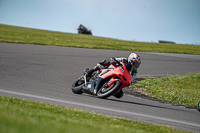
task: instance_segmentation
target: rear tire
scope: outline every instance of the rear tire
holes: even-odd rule
[[[85,84],[84,77],[83,76],[81,77],[73,83],[72,88],[71,88],[73,93],[78,94],[82,94],[83,93],[82,88]]]
[[[121,86],[121,82],[118,80],[116,81],[108,87],[106,88],[104,88],[104,85],[98,90],[97,95],[99,98],[104,98],[104,99],[114,94],[119,90]]]

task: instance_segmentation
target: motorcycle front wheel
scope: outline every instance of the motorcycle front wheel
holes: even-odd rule
[[[98,90],[97,95],[99,98],[106,98],[113,95],[114,94],[119,90],[121,86],[121,82],[118,80],[114,82],[114,83],[107,87],[104,87],[104,85]]]
[[[81,77],[72,84],[72,88],[71,88],[73,93],[78,94],[82,94],[83,93],[82,88],[85,84],[84,77],[83,76]]]

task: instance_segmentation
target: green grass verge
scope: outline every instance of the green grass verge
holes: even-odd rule
[[[171,44],[163,43],[149,43],[141,42],[125,41],[107,38],[85,35],[75,34],[56,32],[26,28],[12,26],[4,25],[0,24],[0,42],[21,43],[26,44],[47,45],[57,46],[74,47],[88,48],[101,49],[119,50],[128,51],[133,51],[152,52],[171,53],[192,54],[200,54],[200,46],[196,45]]]
[[[200,100],[200,73],[194,73],[192,74],[184,75],[180,76],[176,76],[164,77],[152,79],[147,79],[140,81],[133,85],[132,86],[132,87],[139,88],[143,88],[147,89],[148,92],[153,93],[149,95],[161,99],[175,103],[184,105],[188,106],[192,106],[197,107],[197,104]]]
[[[53,105],[35,102],[8,97],[0,96],[0,132],[3,133],[36,133],[34,132],[41,133],[53,133],[58,132],[65,133],[63,132],[76,133],[84,132],[87,133],[103,133],[107,132],[112,133],[132,133],[130,132],[139,133],[147,133],[145,132],[162,133],[171,132],[175,133],[184,132],[182,131],[175,130],[170,127],[159,125],[151,125],[133,121],[105,116],[96,114],[91,112],[85,112],[81,110],[76,109],[72,109]]]

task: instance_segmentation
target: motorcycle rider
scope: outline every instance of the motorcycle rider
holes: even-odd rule
[[[105,59],[100,62],[93,68],[89,70],[85,70],[85,73],[87,77],[90,77],[94,71],[96,71],[102,69],[107,68],[112,64],[114,63],[115,65],[116,61],[114,60],[118,60],[117,61],[125,63],[126,68],[128,71],[132,76],[132,83],[133,81],[137,75],[137,70],[139,67],[141,63],[141,58],[138,54],[134,53],[131,53],[128,57],[128,59],[124,57],[119,58],[115,58],[115,57],[109,59]],[[123,91],[121,90],[117,92],[114,96],[118,98],[122,97],[123,95]]]
[[[86,27],[81,24],[80,24],[78,29],[78,33],[82,33],[82,32],[86,31]]]

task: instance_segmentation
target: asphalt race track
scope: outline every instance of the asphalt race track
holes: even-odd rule
[[[200,113],[195,109],[190,109],[178,106],[171,105],[127,95],[120,99],[117,99],[113,97],[106,99],[100,99],[90,95],[85,94],[81,95],[76,95],[72,93],[71,88],[72,83],[80,76],[83,74],[83,69],[86,67],[93,67],[98,62],[105,58],[116,57],[127,57],[130,53],[130,51],[123,51],[101,50],[77,48],[62,47],[31,45],[20,44],[0,43],[0,95],[16,97],[36,101],[49,103],[74,108],[92,111],[96,113],[135,120],[153,124],[163,124],[172,126],[178,129],[196,132],[200,132]],[[200,72],[200,55],[161,54],[155,53],[136,52],[139,53],[142,59],[142,63],[138,71],[138,76],[166,76],[186,74],[194,72]]]

